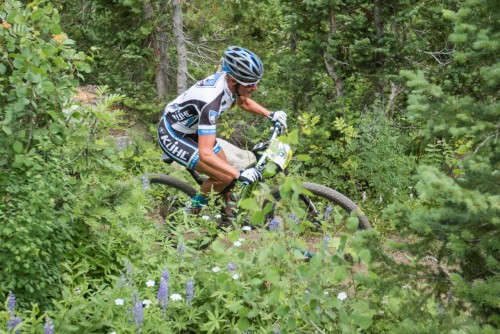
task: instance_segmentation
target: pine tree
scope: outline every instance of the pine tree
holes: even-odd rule
[[[417,236],[418,241],[411,244],[410,250],[421,258],[431,253],[441,263],[446,263],[456,270],[448,277],[443,277],[436,293],[445,292],[470,306],[473,316],[494,326],[500,326],[500,244],[499,231],[500,217],[498,185],[500,181],[498,170],[500,158],[500,146],[498,142],[499,128],[498,117],[499,113],[498,94],[500,86],[500,65],[498,61],[500,34],[500,15],[493,1],[483,0],[469,0],[463,2],[458,11],[443,11],[444,17],[453,23],[454,29],[448,40],[454,44],[453,61],[445,70],[444,77],[429,79],[429,73],[419,72],[402,72],[408,79],[407,84],[412,90],[409,100],[409,110],[414,124],[423,124],[423,134],[428,138],[445,140],[455,146],[455,155],[452,170],[439,170],[434,167],[421,167],[417,186],[418,204],[410,209],[407,204],[392,207],[401,228],[407,227],[407,232]]]

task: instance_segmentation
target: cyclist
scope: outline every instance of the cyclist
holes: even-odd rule
[[[218,118],[236,104],[244,110],[260,115],[280,124],[283,130],[287,127],[287,114],[283,111],[270,111],[250,98],[256,89],[263,75],[263,64],[257,55],[247,49],[236,46],[230,46],[224,52],[222,63],[222,71],[214,74],[196,83],[166,106],[158,128],[158,136],[159,144],[164,153],[177,162],[191,170],[195,170],[208,176],[207,180],[201,185],[201,193],[193,197],[193,206],[197,212],[207,201],[207,195],[212,191],[222,194],[227,203],[230,197],[230,189],[236,179],[250,184],[262,179],[261,172],[255,168],[249,168],[241,171],[229,164],[225,154],[216,138],[216,125]],[[226,209],[227,215],[232,214]]]

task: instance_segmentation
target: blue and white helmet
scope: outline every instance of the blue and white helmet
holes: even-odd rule
[[[264,71],[262,62],[258,56],[252,52],[244,48],[236,46],[230,46],[225,50],[222,63],[222,70],[230,74],[238,83],[243,85],[256,84],[261,80]]]

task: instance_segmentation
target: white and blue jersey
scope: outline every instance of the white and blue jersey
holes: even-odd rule
[[[225,72],[218,72],[201,81],[198,82],[166,106],[164,112],[163,116],[158,128],[158,138],[160,146],[165,153],[179,163],[190,169],[194,170],[199,159],[198,140],[198,135],[215,135],[217,119],[227,110],[231,107],[236,98],[230,91],[227,84]],[[221,150],[221,146],[216,142],[214,146],[214,152],[217,153]]]
[[[165,111],[166,119],[173,129],[181,133],[190,134],[196,133],[199,135],[205,135],[216,134],[216,120],[231,106],[235,99],[228,87],[225,72],[219,72],[201,81],[198,82],[166,106]]]

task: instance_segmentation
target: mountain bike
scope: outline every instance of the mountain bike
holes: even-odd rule
[[[287,173],[287,169],[292,157],[292,151],[289,145],[280,140],[280,127],[276,124],[273,129],[270,139],[256,145],[252,150],[257,162],[248,167],[256,166],[264,175],[262,183],[255,183],[250,185],[240,184],[237,190],[233,189],[233,201],[238,204],[240,208],[245,199],[258,198],[252,202],[257,202],[262,205],[251,215],[243,210],[238,210],[237,223],[245,225],[259,224],[270,229],[285,229],[292,232],[317,241],[321,240],[325,236],[338,236],[344,233],[352,233],[357,230],[370,229],[371,225],[357,204],[346,196],[335,190],[325,186],[309,182],[293,181],[271,189],[263,184],[280,173]],[[154,187],[163,187],[157,192],[161,198],[159,210],[166,222],[175,221],[175,215],[182,215],[184,220],[192,212],[191,203],[192,197],[197,193],[197,189],[189,183],[174,176],[157,173],[146,174],[147,181]],[[201,185],[205,179],[195,171],[188,170],[192,178],[197,185]],[[172,163],[173,159],[163,154],[162,158],[165,163]],[[215,214],[216,220],[224,217]],[[189,230],[185,233],[194,233],[194,229]],[[209,237],[202,244],[208,244]],[[202,217],[208,218],[201,212]]]

